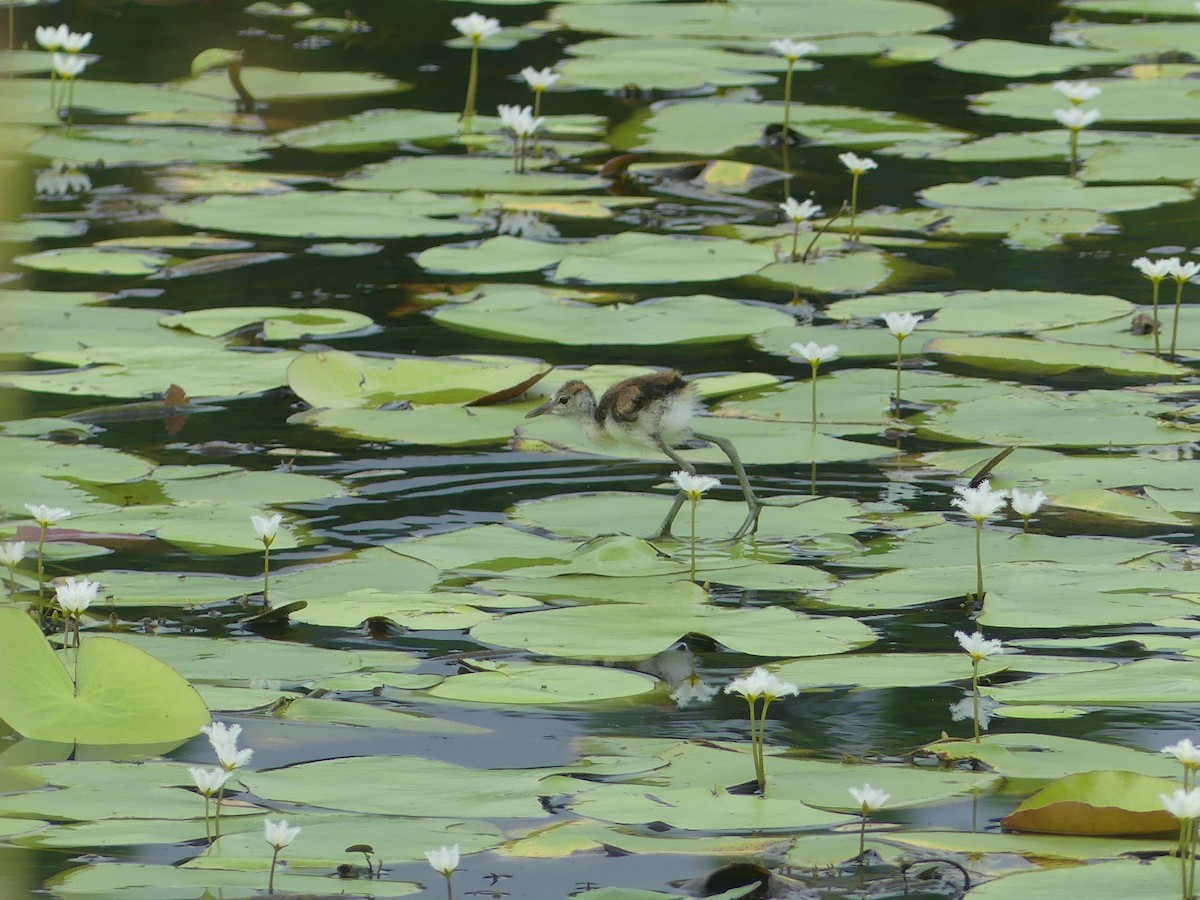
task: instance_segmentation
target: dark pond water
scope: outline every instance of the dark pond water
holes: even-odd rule
[[[191,415],[179,434],[166,434],[161,421],[111,421],[87,440],[173,466],[219,461],[254,472],[279,467],[278,447],[329,455],[297,455],[294,470],[353,486],[353,496],[287,505],[311,530],[312,542],[271,556],[277,571],[352,549],[508,520],[517,501],[600,489],[645,492],[670,471],[666,462],[615,459],[581,453],[401,446],[287,423],[305,405],[284,388],[256,396],[220,401],[220,411]],[[675,367],[690,375],[759,371],[788,380],[804,378],[794,362],[744,341],[656,346],[577,346],[503,341],[440,327],[414,299],[432,285],[468,286],[482,280],[543,284],[538,273],[488,277],[424,272],[412,257],[438,240],[383,240],[384,252],[350,260],[304,254],[308,240],[254,236],[255,250],[289,252],[287,261],[163,282],[22,270],[9,289],[122,291],[121,307],[185,311],[252,304],[352,310],[378,323],[373,334],[320,342],[359,354],[508,354],[568,366],[615,364]],[[260,113],[273,132],[380,108],[460,109],[467,56],[444,43],[453,36],[448,19],[472,11],[468,4],[358,0],[351,9],[371,32],[304,45],[283,20],[246,16],[239,3],[138,4],[107,0],[16,10],[17,42],[31,42],[33,25],[61,21],[97,35],[88,78],[151,84],[179,79],[197,53],[212,46],[245,49],[248,63],[287,70],[375,72],[413,84],[410,92],[379,97],[268,103]],[[286,730],[268,713],[219,716],[242,724],[259,770],[348,756],[416,755],[476,768],[536,768],[574,763],[581,735],[747,741],[744,702],[721,694],[709,703],[677,709],[661,691],[654,699],[540,707],[445,703],[413,691],[402,699],[353,696],[352,701],[417,711],[482,728],[480,734],[452,736],[329,726]],[[1071,238],[1050,250],[1011,248],[993,236],[917,243],[902,252],[923,270],[899,289],[914,291],[1013,289],[1113,295],[1144,303],[1147,283],[1127,262],[1153,248],[1179,253],[1200,212],[1195,200],[1113,215],[1110,233]],[[772,706],[767,741],[822,758],[901,760],[952,726],[945,709],[962,695],[962,683],[855,692],[824,688]],[[967,96],[1004,87],[1012,78],[951,71],[932,62],[880,66],[870,54],[823,57],[817,73],[796,73],[799,102],[887,110],[974,134],[1043,128],[1046,122],[982,116],[968,108]],[[466,858],[454,881],[459,892],[550,900],[598,885],[664,891],[723,862],[710,856],[604,854],[598,850],[561,859],[524,859],[482,853]],[[883,510],[946,511],[954,478],[914,464],[900,477],[890,463],[753,465],[751,477],[765,497],[798,494],[845,498]],[[88,214],[87,241],[188,231],[153,214],[162,197],[154,165],[90,168],[94,194],[74,206],[33,197],[31,172],[46,161],[20,155],[9,170],[12,192],[37,213]],[[1153,750],[1194,732],[1193,704],[1099,704],[1067,719],[994,719],[991,733],[1036,731]],[[462,631],[375,633],[290,623],[268,633],[268,640],[354,650],[395,649],[419,658],[418,672],[449,677],[462,670],[462,658],[491,649]],[[992,175],[1062,174],[1062,161],[960,162],[879,155],[880,169],[863,180],[867,207],[912,208],[917,190]],[[1002,39],[1048,45],[1051,28],[1066,12],[1052,2],[964,2],[937,3],[955,17],[943,34],[955,40]],[[974,618],[960,603],[855,615],[879,634],[873,653],[948,652],[956,630],[974,630]],[[53,574],[87,573],[95,568],[256,575],[262,562],[257,554],[210,555],[156,542],[122,544],[110,559],[68,561]],[[560,64],[567,48],[592,35],[551,30],[510,50],[482,53],[478,107],[483,114],[515,98],[517,69]],[[1044,534],[1130,536],[1158,541],[1145,550],[1195,547],[1194,514],[1170,525],[1050,508],[1035,521]],[[751,193],[762,207],[671,196],[645,185],[668,231],[678,223],[773,225],[784,190],[777,181]],[[704,292],[762,302],[825,322],[824,306],[841,296],[735,280],[697,285],[622,285],[640,298]],[[908,828],[989,829],[1028,792],[1000,793],[898,810],[887,819]],[[1153,377],[1105,375],[1092,368],[1056,374],[988,372],[951,358],[929,356],[906,370],[992,376],[1007,383],[1064,391],[1156,383]],[[837,145],[814,143],[790,148],[791,191],[836,208],[847,187]],[[34,894],[43,880],[88,859],[87,848],[61,852],[0,845],[0,895]],[[119,630],[134,630],[145,615],[158,620],[164,636],[180,630],[257,640],[238,626],[243,608],[231,602],[187,613],[171,608],[120,609]],[[394,156],[396,151],[322,154],[280,148],[245,170],[332,178]],[[600,114],[613,126],[671,95],[581,89],[547,94],[553,114]],[[4,389],[5,417],[65,416],[112,400]],[[701,635],[688,639],[704,679],[715,685],[771,658],[731,652]],[[863,440],[912,453],[974,446],[981,462],[996,450],[985,441],[943,442],[928,434],[887,435],[882,431]],[[805,607],[794,591],[718,588],[716,602],[731,608]],[[196,854],[192,844],[93,849],[122,860],[173,864]],[[1136,631],[1136,624],[994,633],[998,638],[1095,637]],[[576,219],[554,222],[565,239],[622,231],[639,221],[632,211],[598,226]],[[481,10],[513,26],[545,19],[551,5],[496,5]],[[722,157],[774,169],[782,166],[779,146],[750,143]],[[422,882],[433,897],[443,888],[423,863],[388,864],[388,880]],[[1112,661],[1155,655],[1123,646],[1059,650]],[[169,753],[172,760],[208,765],[209,747],[199,738]],[[586,172],[613,153],[603,149],[561,167]],[[887,363],[849,359],[832,363],[833,372]],[[514,839],[532,826],[527,820],[499,821]],[[781,81],[756,86],[767,101],[782,97]],[[1070,77],[1108,75],[1115,65],[1073,72]],[[341,16],[345,4],[316,4],[323,15]],[[80,110],[77,125],[112,120]],[[814,559],[783,544],[791,563]],[[859,573],[821,562],[836,577]],[[862,529],[860,541],[895,528]],[[1174,623],[1154,633],[1190,634]],[[14,356],[7,368],[37,367]],[[856,665],[852,654],[844,660],[850,682]],[[513,652],[502,659],[549,659]]]

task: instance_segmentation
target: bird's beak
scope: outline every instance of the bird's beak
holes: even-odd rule
[[[525,419],[536,417],[548,413],[554,408],[555,402],[553,396],[551,398],[525,415]]]

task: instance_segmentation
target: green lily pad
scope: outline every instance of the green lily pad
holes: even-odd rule
[[[1030,176],[1022,178],[1005,178],[985,179],[969,183],[946,183],[922,190],[917,195],[925,202],[936,207],[968,207],[998,209],[1042,209],[1065,208],[1110,212],[1146,209],[1191,199],[1191,192],[1179,187],[1159,185],[1115,186],[1088,186],[1070,178],[1059,176]]]
[[[1193,82],[1179,78],[1129,79],[1124,77],[1093,81],[1104,92],[1091,104],[1100,109],[1102,122],[1187,122],[1200,114],[1200,98],[1196,97]],[[985,114],[1054,121],[1053,111],[1064,106],[1064,98],[1049,84],[1026,84],[999,91],[984,92],[976,96],[971,104],[974,111]],[[1185,29],[1191,31],[1200,49],[1200,25],[1175,23],[1168,27],[1173,35],[1180,37]],[[1129,35],[1133,26],[1121,25],[1120,31]],[[1171,49],[1182,49],[1180,44],[1172,42],[1167,46]]]
[[[177,162],[239,162],[263,159],[274,144],[269,138],[248,134],[231,134],[208,131],[204,129],[166,126],[112,125],[80,127],[47,133],[29,145],[28,152],[47,158],[88,165],[103,163],[106,167]]]
[[[700,156],[721,156],[737,147],[758,144],[765,128],[779,124],[784,117],[781,103],[740,103],[727,100],[702,99],[669,102],[632,116],[613,131],[609,141],[619,150],[661,153],[683,153]],[[891,112],[850,107],[792,104],[790,126],[812,143],[855,148],[885,148],[916,142],[926,144],[957,143],[966,137],[964,133]]]
[[[456,592],[432,592],[400,591],[394,593],[365,589],[339,596],[319,598],[309,601],[307,608],[289,616],[293,621],[330,627],[355,628],[368,619],[384,620],[406,630],[466,630],[493,617],[493,610],[510,608],[523,609],[538,608],[540,604],[528,598],[504,596],[489,596]]]
[[[569,345],[616,344],[703,343],[741,339],[753,333],[793,322],[786,312],[710,295],[675,296],[627,305],[592,306],[561,300],[535,289],[498,286],[478,299],[442,308],[433,313],[435,322],[475,334],[521,341],[546,341]]]
[[[994,405],[987,401],[969,400],[923,417],[916,427],[922,435],[955,441],[969,441],[999,446],[1014,445],[1053,447],[1101,448],[1180,443],[1189,440],[1188,431],[1154,419],[1154,415],[1162,410],[1156,403],[1131,392],[1085,391],[1069,395],[1010,389],[1007,395],[1003,422],[997,421]]]
[[[548,705],[566,703],[581,703],[641,695],[655,689],[655,679],[640,673],[588,666],[507,664],[494,670],[452,676],[430,690],[428,694],[443,699],[477,703],[489,703],[509,705]]]
[[[951,22],[948,14],[932,5],[904,0],[892,3],[881,0],[849,0],[835,8],[816,0],[799,0],[790,3],[749,2],[730,10],[711,10],[701,3],[694,3],[677,10],[655,4],[617,3],[602,9],[585,4],[569,4],[553,10],[552,21],[576,31],[646,36],[756,39],[764,42],[780,35],[790,35],[796,38],[813,38],[866,33],[883,35],[937,30]]]
[[[90,744],[140,744],[189,739],[210,721],[209,712],[197,693],[176,671],[142,651],[110,638],[87,635],[78,650],[66,651],[62,659],[56,656],[31,618],[16,608],[0,608],[0,659],[4,660],[0,669],[0,716],[18,733],[37,740]]]
[[[1184,375],[1190,368],[1145,353],[1110,348],[1058,343],[1050,340],[1036,340],[1014,337],[962,337],[934,338],[925,345],[924,353],[934,356],[945,356],[957,363],[971,367],[1030,375],[1054,376],[1082,369],[1098,370],[1123,377]]]
[[[773,83],[778,76],[762,72],[782,72],[787,62],[777,55],[741,53],[698,43],[692,39],[658,38],[606,38],[581,42],[569,48],[572,56],[559,65],[563,86],[615,91],[635,84],[640,90],[684,91],[713,86],[728,87]],[[799,72],[815,70],[813,63],[801,60],[794,68]]]
[[[802,688],[843,686],[858,690],[872,690],[929,686],[968,681],[971,676],[970,660],[961,653],[857,653],[849,659],[833,656],[793,660],[769,667],[779,678],[799,684]],[[1005,655],[982,660],[979,669],[980,676],[985,678],[998,673],[1014,671],[1091,671],[1111,667],[1112,663],[1063,657],[1036,657],[1021,655]]]
[[[129,276],[149,275],[157,272],[170,262],[170,257],[160,253],[111,250],[86,247],[67,247],[16,257],[13,261],[18,264],[42,271],[63,272],[78,274]]]
[[[1168,834],[1177,831],[1179,821],[1163,808],[1159,796],[1175,789],[1176,782],[1129,772],[1111,771],[1094,771],[1067,776],[1044,787],[1025,800],[1002,820],[1004,827],[1016,830],[1058,834],[1109,835],[1143,835]]]
[[[784,285],[821,293],[858,293],[880,288],[898,274],[899,262],[889,255],[877,252],[857,252],[843,256],[824,256],[813,259],[806,263],[796,262],[775,263],[762,269],[756,277],[776,285]]]
[[[400,411],[347,408],[311,410],[289,417],[289,423],[304,424],[335,431],[368,440],[381,440],[413,445],[455,447],[496,445],[507,441],[520,421],[519,413],[510,409],[486,407],[470,408],[439,405],[417,409]]]
[[[504,236],[486,240],[473,247],[436,247],[418,254],[416,262],[424,268],[437,271],[476,274],[530,271],[558,264],[552,280],[604,284],[661,283],[722,280],[749,274],[771,263],[774,257],[771,249],[729,239],[669,236],[635,232],[622,232],[616,236],[569,244],[549,244]]]
[[[1119,861],[1065,868],[1054,868],[1010,875],[974,888],[973,893],[982,900],[1059,900],[1063,897],[1085,896],[1094,900],[1123,900],[1130,897],[1169,896],[1176,890],[1180,879],[1177,860],[1161,859],[1149,864],[1139,861]]]
[[[526,165],[531,171],[516,174],[510,157],[458,156],[418,156],[399,158],[367,167],[359,173],[345,177],[336,182],[339,187],[356,191],[402,191],[415,190],[454,193],[490,192],[537,193],[584,191],[602,186],[603,182],[599,177],[579,174],[538,172],[548,161],[530,160]]]
[[[165,327],[178,329],[209,337],[219,337],[252,325],[261,325],[262,336],[267,340],[302,340],[315,336],[342,335],[371,327],[373,321],[367,316],[353,312],[334,309],[298,310],[281,307],[236,306],[193,311],[164,317],[158,322]]]
[[[667,649],[689,633],[704,634],[736,652],[760,656],[808,656],[842,653],[874,643],[877,635],[867,626],[849,619],[811,617],[777,607],[762,609],[734,610],[667,602],[639,605],[635,613],[624,604],[609,604],[513,614],[480,624],[470,631],[475,638],[490,644],[520,648],[544,655],[581,659],[645,659]]]
[[[437,812],[439,818],[506,818],[541,819],[549,815],[537,798],[546,792],[541,783],[547,772],[534,769],[474,769],[436,760],[407,756],[379,756],[335,759],[306,763],[266,772],[248,773],[241,778],[250,790],[267,801],[287,802],[347,811],[408,816],[418,809]],[[408,784],[414,789],[402,792],[379,791],[380,783]],[[427,803],[419,803],[416,787],[424,784],[430,793]]]
[[[1120,705],[1137,706],[1156,703],[1172,704],[1195,703],[1200,696],[1200,660],[1181,661],[1162,659],[1146,659],[1125,664],[1116,669],[1098,673],[1056,675],[1017,684],[987,689],[988,694],[1007,704],[1034,703],[1063,703],[1079,705]]]
[[[1178,763],[1159,754],[1100,742],[1048,735],[1026,734],[985,735],[980,743],[947,739],[928,744],[924,749],[945,760],[976,760],[1008,778],[1050,781],[1080,772],[1107,769],[1127,771],[1152,777],[1172,777],[1178,773]],[[1084,679],[1095,678],[1095,674],[1085,674]]]
[[[313,406],[340,408],[366,407],[374,409],[400,400],[431,404],[470,404],[508,392],[516,395],[550,371],[546,364],[520,361],[507,357],[429,359],[423,358],[375,359],[337,351],[301,354],[288,368],[288,384],[300,397]]]
[[[419,190],[390,194],[362,194],[334,191],[297,191],[270,195],[217,195],[185,203],[165,204],[158,209],[161,216],[184,225],[244,233],[311,238],[387,238],[468,234],[482,230],[481,224],[443,217],[457,216],[473,208],[467,201],[437,197]]]
[[[132,900],[176,900],[208,894],[232,900],[249,900],[262,894],[265,889],[265,873],[257,870],[243,871],[229,869],[184,867],[132,863],[114,863],[108,862],[76,867],[54,875],[47,888],[60,897],[120,896]],[[294,874],[282,868],[276,873],[274,884],[277,891],[301,895],[320,894],[328,889],[329,876]],[[388,898],[406,896],[422,890],[417,884],[395,881],[375,881],[356,885],[356,893],[373,898]]]
[[[936,61],[941,67],[955,71],[991,75],[1015,79],[1028,78],[1035,75],[1058,73],[1081,67],[1105,64],[1122,60],[1122,56],[1116,53],[1082,48],[1031,44],[1007,40],[983,39],[966,43],[938,57]]]
[[[412,86],[374,73],[324,71],[290,72],[261,67],[247,66],[241,70],[242,81],[257,100],[293,101],[332,97],[356,97],[398,93],[408,89]],[[224,71],[208,71],[196,77],[181,80],[170,86],[170,90],[184,94],[223,99],[231,102],[239,99]]]
[[[65,371],[13,373],[0,374],[0,383],[32,391],[105,397],[146,398],[159,394],[172,383],[180,384],[192,399],[259,393],[286,384],[286,368],[296,354],[289,351],[266,352],[218,351],[210,344],[206,347],[187,350],[157,346],[113,346],[80,351],[48,351],[33,355],[38,361],[58,363]]]
[[[836,301],[826,308],[825,315],[838,320],[881,317],[885,312],[935,311],[928,328],[941,331],[974,333],[1037,332],[1079,324],[1106,322],[1131,316],[1137,307],[1127,301],[1113,296],[1039,291],[990,290],[986,291],[924,292],[895,293]],[[926,326],[922,322],[921,335]]]

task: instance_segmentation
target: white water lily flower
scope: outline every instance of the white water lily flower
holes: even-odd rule
[[[273,542],[283,518],[281,514],[275,513],[268,516],[254,515],[250,516],[252,526],[259,539],[268,546]]]
[[[88,59],[82,56],[66,54],[55,52],[52,58],[52,65],[55,72],[64,79],[72,79],[82,73],[89,63]]]
[[[1195,746],[1189,739],[1182,739],[1176,743],[1162,748],[1161,752],[1175,758],[1187,768],[1200,768],[1200,747]]]
[[[955,631],[954,636],[964,651],[970,655],[973,661],[977,662],[992,656],[1001,655],[1011,652],[997,639],[985,639],[981,632],[977,631],[970,635],[960,631]]]
[[[556,72],[551,67],[546,67],[540,70],[527,66],[520,71],[520,75],[534,92],[545,91],[561,78],[561,74]]]
[[[448,878],[458,867],[460,856],[460,846],[456,844],[452,846],[442,846],[432,850],[425,851],[425,856],[433,869]]]
[[[63,23],[56,27],[50,26],[35,26],[35,40],[44,49],[51,52],[61,49],[70,35],[68,27]]]
[[[247,765],[253,755],[253,750],[248,748],[242,749],[237,749],[237,742],[241,732],[241,726],[236,724],[230,725],[214,721],[211,725],[205,726],[200,730],[208,735],[209,741],[217,756],[222,769],[229,772]]]
[[[694,500],[700,499],[701,495],[720,484],[718,479],[708,476],[693,475],[683,470],[673,472],[670,477],[679,489]]]
[[[69,32],[64,40],[62,41],[61,48],[68,53],[77,53],[87,47],[91,41],[93,36],[92,32],[82,33]]]
[[[1178,257],[1173,257],[1166,260],[1170,265],[1170,270],[1168,274],[1178,282],[1182,283],[1187,281],[1200,273],[1200,263],[1190,261],[1186,262],[1181,261]]]
[[[887,803],[891,795],[887,792],[873,787],[865,783],[862,788],[852,787],[847,789],[856,802],[860,804],[862,812],[865,815],[871,811],[880,808]]]
[[[38,171],[35,181],[35,190],[37,194],[53,197],[58,197],[91,191],[92,184],[89,176],[61,160],[57,160],[47,169]]]
[[[533,134],[545,121],[544,117],[534,117],[531,106],[500,104],[497,108],[501,124],[519,137],[527,137]]]
[[[1153,261],[1146,257],[1139,257],[1130,264],[1145,276],[1153,281],[1160,281],[1164,278],[1171,275],[1174,269],[1171,258],[1164,258]]]
[[[24,557],[27,546],[25,541],[12,541],[0,543],[0,564],[11,567],[17,565]]]
[[[920,322],[924,319],[924,316],[910,313],[889,312],[882,315],[885,325],[894,336],[902,339],[912,333]]]
[[[484,16],[477,12],[473,12],[468,15],[451,19],[452,25],[464,36],[469,38],[476,43],[494,35],[500,31],[500,24],[498,19]]]
[[[1037,513],[1040,508],[1048,499],[1047,495],[1039,490],[1027,494],[1018,489],[1013,489],[1011,493],[1011,505],[1015,513],[1026,518]]]
[[[269,820],[264,820],[264,839],[277,851],[288,847],[302,831],[301,826],[289,827],[286,818],[275,821]]]
[[[816,342],[811,341],[803,344],[793,343],[789,349],[792,354],[806,360],[812,365],[818,365],[823,362],[832,361],[838,357],[838,345],[819,346]]]
[[[39,525],[46,527],[70,516],[72,512],[68,509],[43,505],[27,503],[23,505]]]
[[[859,157],[855,154],[850,152],[839,154],[838,158],[849,171],[854,174],[859,175],[863,174],[877,168],[878,164],[871,158],[865,157]]]
[[[1070,130],[1077,131],[1094,123],[1100,118],[1100,111],[1094,108],[1085,110],[1078,107],[1072,107],[1068,109],[1056,109],[1053,113],[1056,120],[1062,125]]]
[[[1093,99],[1102,93],[1102,89],[1085,81],[1073,82],[1062,80],[1054,82],[1053,87],[1067,99],[1075,104],[1081,103]]]
[[[815,53],[818,49],[816,44],[806,41],[795,41],[789,38],[785,38],[770,41],[768,45],[771,50],[788,60],[794,62],[801,58]]]
[[[949,705],[949,713],[952,721],[975,721],[976,700],[970,691],[962,699]],[[987,730],[996,710],[1001,706],[1000,701],[988,696],[978,698],[978,725],[981,730]]]
[[[95,601],[99,587],[97,582],[86,579],[79,579],[70,577],[56,587],[56,599],[60,608],[71,617],[77,617]]]
[[[809,199],[799,202],[789,196],[784,203],[779,204],[779,208],[783,211],[785,217],[794,223],[800,223],[821,214],[823,208]]]
[[[200,793],[208,799],[219,791],[231,777],[231,773],[219,768],[208,769],[200,767],[188,767],[188,771],[192,778],[195,785]]]
[[[768,701],[787,696],[800,694],[800,687],[793,683],[783,681],[763,667],[757,667],[748,675],[735,678],[724,688],[724,693],[735,693],[749,700],[761,697]]]
[[[693,703],[707,703],[719,692],[719,688],[713,685],[707,685],[698,675],[689,675],[678,685],[670,695],[670,699],[681,709]]]
[[[957,496],[950,500],[950,504],[960,509],[978,523],[996,515],[1003,507],[1007,498],[1007,491],[993,491],[986,480],[977,487],[966,485],[955,486],[954,491]]]
[[[1194,820],[1200,817],[1200,788],[1194,788],[1189,790],[1178,789],[1171,794],[1160,794],[1160,800],[1164,809],[1177,818],[1183,820]]]

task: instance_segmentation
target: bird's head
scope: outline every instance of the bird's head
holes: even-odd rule
[[[525,418],[533,418],[547,413],[575,418],[582,418],[594,414],[595,398],[591,390],[580,380],[571,380],[560,386],[547,401],[526,414]]]

